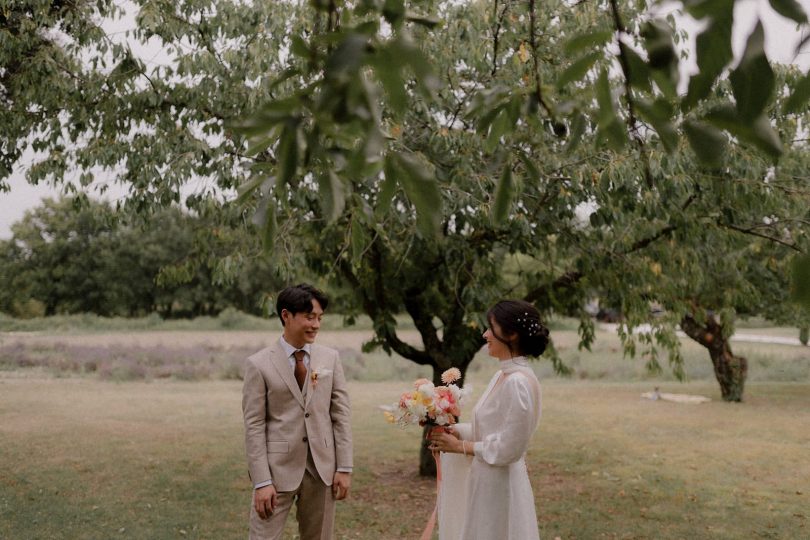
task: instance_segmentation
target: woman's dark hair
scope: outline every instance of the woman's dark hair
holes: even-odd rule
[[[537,309],[530,303],[520,300],[503,300],[494,305],[486,314],[494,337],[509,347],[511,351],[521,355],[532,356],[540,356],[544,352],[549,341],[549,331],[540,320],[540,315]],[[497,323],[504,335],[498,335],[491,326],[493,322]],[[517,335],[516,343],[511,342],[504,336]]]
[[[279,293],[276,302],[277,313],[283,325],[285,324],[281,314],[285,309],[293,315],[300,313],[310,313],[312,310],[312,299],[317,300],[323,310],[326,310],[328,303],[328,297],[320,290],[308,284],[303,283],[301,284],[286,288]]]

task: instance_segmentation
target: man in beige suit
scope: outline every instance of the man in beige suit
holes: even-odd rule
[[[322,292],[309,285],[301,284],[284,290],[277,297],[277,311],[284,328],[282,337],[275,343],[248,358],[245,365],[242,408],[244,417],[246,450],[250,477],[254,488],[250,517],[250,540],[280,539],[292,504],[296,503],[301,540],[329,540],[333,537],[335,501],[347,497],[351,482],[352,460],[352,443],[350,423],[350,405],[343,372],[337,351],[314,343],[328,299]]]

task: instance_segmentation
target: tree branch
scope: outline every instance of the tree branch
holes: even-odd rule
[[[622,255],[626,255],[642,249],[659,239],[669,234],[677,229],[677,227],[673,225],[669,225],[651,236],[640,240],[636,242],[626,251],[622,252]]]
[[[542,81],[539,68],[539,59],[537,50],[536,29],[536,21],[535,4],[536,0],[530,0],[529,4],[530,18],[530,45],[532,52],[533,67],[535,82],[535,96],[539,103],[545,110],[548,115],[553,118],[553,111],[545,99],[542,93]]]
[[[360,292],[365,310],[374,322],[375,333],[397,354],[420,365],[434,365],[435,363],[432,357],[424,351],[418,349],[404,342],[397,336],[396,331],[390,325],[386,324],[385,315],[390,314],[393,310],[388,304],[385,286],[382,279],[382,254],[379,248],[378,241],[373,242],[371,254],[376,268],[374,272],[373,297],[368,294],[369,288],[364,286],[352,271],[348,261],[342,258],[340,266],[342,275],[350,282],[355,290]]]
[[[497,63],[498,55],[500,31],[508,8],[508,0],[504,0],[504,6],[499,17],[497,12],[498,8],[498,0],[495,0],[494,7],[494,14],[496,22],[493,39],[493,65],[491,73],[491,77],[495,75],[498,67]]]
[[[556,279],[550,284],[539,287],[527,293],[523,299],[528,302],[533,304],[541,299],[545,299],[557,292],[569,290],[573,288],[585,275],[578,271],[569,271]]]
[[[635,111],[635,103],[632,92],[631,81],[631,73],[629,61],[627,55],[627,47],[622,39],[627,33],[626,29],[622,21],[617,0],[610,0],[611,7],[614,23],[618,38],[617,39],[619,47],[619,59],[623,74],[625,100],[627,104],[628,114],[628,124],[632,136],[641,154],[642,158],[645,179],[648,187],[653,188],[653,181],[645,144],[639,132],[639,123]]]
[[[730,224],[718,221],[718,226],[744,234],[762,238],[781,245],[799,253],[804,253],[801,249],[795,245],[784,241],[774,237],[759,233],[752,229],[746,229]]]

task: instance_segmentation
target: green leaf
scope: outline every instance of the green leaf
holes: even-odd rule
[[[773,129],[767,116],[763,114],[753,120],[741,118],[733,107],[725,105],[713,108],[706,116],[706,120],[715,126],[724,129],[737,138],[742,141],[755,146],[770,156],[775,159],[781,156],[783,149],[777,133]]]
[[[606,70],[603,69],[596,84],[596,95],[599,108],[598,123],[598,130],[600,138],[608,147],[619,153],[627,144],[627,134],[624,126],[618,118],[611,93],[610,85]]]
[[[290,52],[294,55],[305,60],[309,58],[311,54],[309,46],[301,36],[295,35],[291,39]]]
[[[425,27],[431,29],[435,28],[441,24],[441,19],[435,17],[423,15],[418,15],[407,11],[405,18],[408,21]]]
[[[282,71],[280,75],[274,79],[270,85],[267,90],[271,91],[286,81],[295,76],[300,75],[300,70],[295,67],[290,67]]]
[[[733,0],[684,0],[683,3],[689,15],[696,19],[702,19],[706,17],[716,18],[725,16],[728,11],[729,4],[733,4]]]
[[[397,152],[393,154],[397,167],[403,174],[399,176],[406,195],[416,208],[417,216],[417,227],[422,235],[427,238],[439,236],[441,222],[441,195],[433,173],[417,156],[411,153]]]
[[[808,18],[806,13],[800,4],[795,0],[769,0],[772,8],[779,14],[800,24],[804,24],[808,22]]]
[[[706,165],[714,168],[722,165],[724,159],[727,143],[727,138],[722,132],[706,124],[690,119],[686,119],[683,124],[683,127],[690,145],[700,161]]]
[[[397,39],[389,44],[392,54],[397,64],[405,63],[413,72],[418,83],[417,87],[422,94],[427,98],[433,100],[441,84],[433,69],[433,62],[424,54],[420,48],[416,46],[406,34],[401,34]]]
[[[532,181],[537,182],[540,180],[540,171],[529,156],[523,152],[519,151],[517,153],[518,157],[523,164],[529,177]]]
[[[613,102],[609,80],[607,75],[607,71],[603,69],[596,83],[595,89],[597,101],[599,108],[598,115],[599,123],[602,124],[611,120],[616,117],[615,106]]]
[[[371,62],[377,77],[380,81],[388,97],[388,103],[394,113],[398,116],[404,113],[407,107],[408,101],[408,96],[405,87],[405,81],[401,74],[400,65],[388,47],[378,49]]]
[[[258,137],[248,148],[245,153],[246,156],[255,156],[264,151],[272,145],[278,138],[275,133],[272,133],[268,136],[262,137]]]
[[[715,14],[707,28],[698,35],[696,44],[698,72],[689,81],[688,93],[683,102],[683,110],[689,110],[708,95],[714,82],[733,57],[731,42],[733,19],[733,0],[722,0],[717,3]]]
[[[368,37],[362,34],[356,33],[349,33],[341,42],[327,60],[324,70],[324,75],[325,79],[337,82],[339,84],[345,84],[350,80],[363,64],[368,46]]]
[[[268,179],[263,175],[255,174],[246,183],[239,187],[238,191],[239,195],[235,200],[236,204],[241,206],[255,191],[260,186]]]
[[[503,104],[488,110],[482,115],[477,119],[476,126],[476,130],[479,134],[483,134],[487,133],[494,120],[503,109]]]
[[[563,71],[556,83],[557,88],[562,88],[569,84],[569,83],[581,80],[593,66],[598,59],[602,57],[601,52],[593,52],[581,58],[576,61]]]
[[[503,225],[506,221],[509,214],[514,191],[512,175],[511,164],[507,162],[504,167],[499,181],[496,187],[495,195],[491,215],[493,223],[497,226]]]
[[[635,50],[623,43],[622,47],[628,62],[630,80],[631,86],[652,94],[652,85],[650,81],[650,70],[647,64]]]
[[[679,58],[674,44],[673,31],[671,27],[667,22],[660,20],[650,20],[642,26],[641,35],[644,39],[644,45],[647,52],[649,66],[651,71],[650,76],[661,91],[667,97],[674,100],[677,96],[677,90],[680,78],[679,63]]]
[[[351,258],[354,264],[359,265],[361,262],[363,253],[366,247],[366,236],[361,223],[357,216],[353,216],[351,220],[350,242],[351,252]]]
[[[810,72],[808,72],[797,84],[789,98],[785,104],[784,111],[787,114],[800,112],[810,97]]]
[[[759,20],[756,26],[749,38],[742,58],[738,66],[730,75],[730,80],[738,111],[743,120],[751,120],[760,115],[765,108],[773,93],[775,78],[764,51],[764,32],[762,24]]]
[[[580,143],[587,127],[587,119],[582,113],[576,113],[572,121],[568,141],[565,146],[564,151],[566,153],[571,153]]]
[[[794,301],[798,302],[806,308],[810,310],[810,255],[802,254],[794,257],[791,264],[792,270],[792,282],[791,295]]]
[[[288,122],[285,126],[282,132],[276,154],[276,158],[278,162],[278,176],[280,183],[285,184],[289,183],[295,175],[297,167],[299,150],[297,136],[297,122]]]
[[[333,223],[341,214],[345,206],[345,191],[344,186],[341,180],[333,170],[329,170],[326,174],[321,175],[319,179],[319,197],[324,215],[328,223]]]
[[[385,0],[382,11],[384,17],[388,23],[395,27],[398,27],[405,14],[405,7],[404,0]]]
[[[595,48],[600,47],[606,43],[612,38],[613,34],[612,30],[599,30],[589,33],[576,35],[565,43],[564,50],[567,55],[573,55],[583,50],[591,50]]]
[[[264,252],[268,254],[272,252],[274,246],[277,227],[274,202],[272,194],[268,193],[262,200],[256,212],[252,218],[252,222],[261,229],[261,236]]]
[[[663,99],[659,99],[652,103],[648,100],[640,98],[637,102],[637,108],[642,119],[651,124],[658,134],[661,141],[667,152],[671,153],[677,149],[679,137],[677,132],[671,121],[673,114],[672,109],[667,101]]]
[[[287,98],[274,100],[267,103],[258,111],[248,116],[242,117],[232,121],[226,122],[226,126],[233,131],[246,137],[256,137],[262,135],[267,136],[274,126],[294,119],[300,105],[299,99],[296,95]]]
[[[379,191],[377,199],[377,206],[375,210],[377,217],[381,219],[388,212],[394,197],[397,184],[396,180],[397,174],[396,165],[391,155],[385,157],[384,172],[384,178]]]
[[[678,85],[680,78],[677,64],[674,64],[670,70],[651,70],[651,77],[664,96],[672,100],[678,98]]]
[[[506,108],[502,108],[491,125],[485,143],[485,149],[489,152],[493,152],[500,144],[500,138],[514,127],[509,114]]]
[[[127,48],[125,55],[117,66],[109,73],[109,79],[118,83],[131,79],[141,74],[144,70],[144,68],[138,59],[134,57],[130,49]]]
[[[671,27],[665,22],[660,20],[652,20],[645,23],[642,27],[640,34],[644,39],[645,49],[647,50],[650,68],[656,70],[661,70],[668,69],[672,63],[678,64],[677,53],[673,44],[672,31]]]

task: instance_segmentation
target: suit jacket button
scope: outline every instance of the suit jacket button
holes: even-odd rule
[[[308,442],[308,438],[306,437],[304,437],[303,440],[303,442]]]
[[[309,418],[310,417],[310,413],[305,413],[305,418]]]

